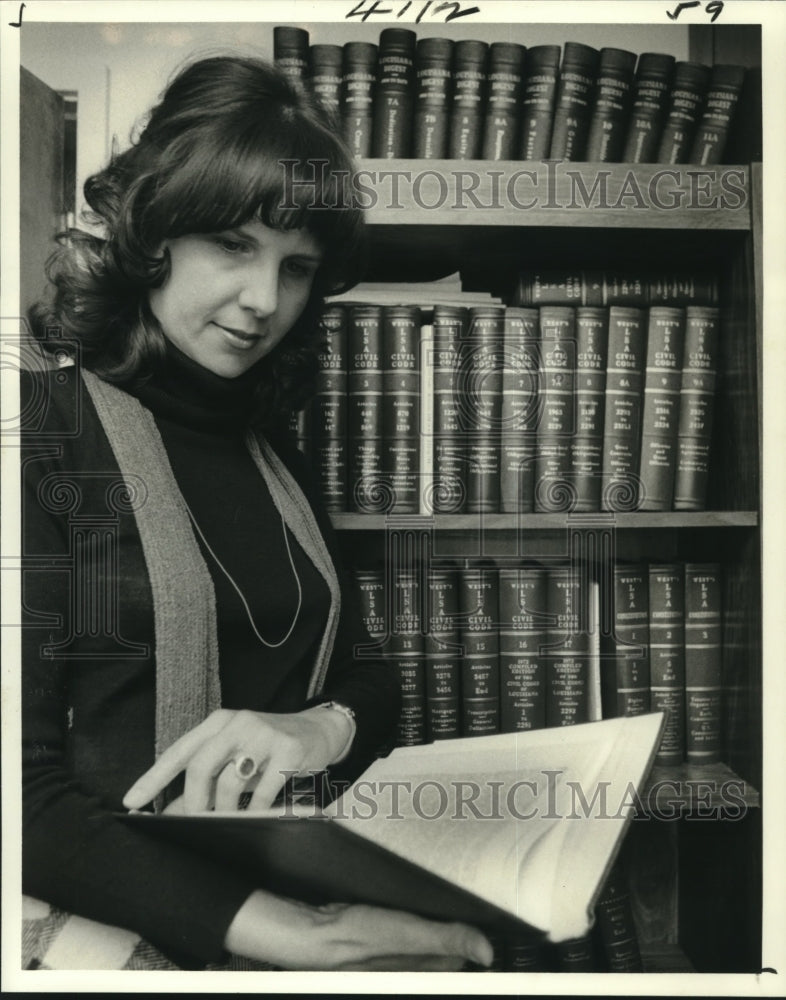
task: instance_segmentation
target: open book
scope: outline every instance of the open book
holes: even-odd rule
[[[556,942],[584,935],[591,925],[593,906],[617,852],[640,789],[649,772],[663,724],[662,712],[568,727],[437,742],[430,745],[398,749],[375,763],[327,810],[291,805],[259,813],[205,813],[188,816],[133,813],[123,818],[249,872],[253,872],[261,887],[311,901],[361,901],[409,910],[425,916],[496,926],[516,921]]]

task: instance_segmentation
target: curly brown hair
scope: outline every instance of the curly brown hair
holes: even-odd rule
[[[349,288],[358,280],[363,241],[363,215],[351,195],[352,157],[326,112],[308,92],[265,61],[246,57],[216,56],[189,64],[171,81],[133,145],[85,182],[86,222],[101,229],[100,236],[78,228],[62,233],[46,270],[54,288],[50,301],[37,304],[29,313],[33,331],[46,348],[46,330],[57,326],[67,338],[79,342],[81,363],[109,381],[127,386],[151,376],[165,355],[165,338],[148,305],[149,290],[164,284],[169,272],[169,252],[159,250],[165,240],[189,234],[220,232],[256,219],[268,227],[286,231],[304,227],[319,243],[324,253],[306,310],[284,340],[259,364],[258,419],[269,426],[302,407],[312,393],[317,364],[319,315],[325,294]]]

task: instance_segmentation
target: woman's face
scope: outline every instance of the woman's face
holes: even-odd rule
[[[217,375],[232,379],[242,374],[272,350],[295,324],[307,303],[322,256],[316,240],[305,229],[284,232],[268,228],[259,221],[251,221],[235,228],[214,234],[194,234],[167,240],[164,245],[170,251],[170,274],[162,287],[150,291],[149,303],[167,338],[190,358]]]

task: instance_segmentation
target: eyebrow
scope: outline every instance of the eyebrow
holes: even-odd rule
[[[314,254],[307,251],[296,251],[287,255],[288,258],[296,258],[317,264],[321,264],[324,259],[324,254],[318,251]],[[259,240],[243,226],[228,227],[224,231],[241,237],[252,243],[257,247],[261,247]]]

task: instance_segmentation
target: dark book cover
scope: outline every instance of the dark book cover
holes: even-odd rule
[[[504,326],[501,414],[500,423],[500,509],[504,513],[532,512],[534,505],[534,487],[537,429],[539,418],[539,314],[537,310],[509,307],[505,311]]]
[[[646,314],[642,309],[614,306],[609,309],[609,332],[604,429],[601,509],[611,511],[636,510],[639,500],[638,476],[640,464],[644,366],[646,355]]]
[[[630,565],[618,563],[613,568],[613,588],[611,613],[608,617],[612,627],[611,635],[604,637],[601,646],[601,687],[604,718],[644,714],[650,711],[649,588],[649,574],[647,565]]]
[[[389,655],[398,673],[402,696],[401,709],[396,739],[397,746],[411,746],[425,743],[427,734],[426,721],[426,669],[424,653],[424,639],[421,609],[421,576],[420,567],[416,565],[399,570],[393,582],[393,608]]]
[[[623,162],[638,163],[651,163],[656,161],[662,131],[667,114],[675,63],[674,56],[657,53],[642,53],[639,57],[634,85],[632,107],[622,157]]]
[[[683,309],[653,305],[649,311],[648,322],[646,367],[645,371],[640,469],[640,509],[648,511],[667,511],[672,509],[677,452],[677,442],[685,326],[685,314]]]
[[[498,574],[496,567],[485,564],[471,564],[467,563],[459,574],[459,603],[461,614],[461,641],[464,650],[462,668],[462,736],[480,736],[500,731],[499,639],[498,632],[498,605],[499,597]]]
[[[502,396],[502,347],[504,335],[504,306],[489,306],[470,309],[460,387],[463,394],[462,405],[466,406],[468,427],[466,441],[466,452],[468,467],[466,511],[472,513],[485,512],[498,513],[500,500],[500,420]]]
[[[433,478],[432,502],[435,513],[462,513],[466,506],[468,483],[467,447],[466,432],[468,427],[467,396],[463,382],[464,356],[467,350],[468,310],[459,306],[435,305],[433,315]]]
[[[603,439],[608,338],[608,309],[603,307],[581,306],[576,309],[576,365],[574,394],[575,416],[575,432],[571,448],[571,480],[575,494],[574,510],[580,512],[599,511],[600,505],[602,474]]]
[[[454,50],[453,79],[448,148],[448,157],[452,159],[477,159],[481,154],[482,135],[485,106],[487,43],[473,40],[456,41]]]
[[[428,630],[425,638],[427,733],[430,740],[452,739],[461,736],[461,681],[462,659],[461,632],[459,621],[459,571],[457,567],[438,568],[431,566],[428,573]]]
[[[392,493],[391,511],[398,513],[417,513],[419,509],[420,445],[420,340],[421,324],[420,309],[415,306],[390,306],[383,307],[382,322],[382,367],[383,371],[382,424],[384,437],[383,450],[383,469],[390,482]]]
[[[678,164],[687,162],[701,114],[710,77],[710,69],[702,64],[687,62],[676,62],[668,110],[658,150],[656,162],[670,164]]]
[[[655,762],[659,765],[673,765],[681,763],[685,758],[685,573],[683,563],[650,564],[649,573],[650,692],[651,710],[665,712],[665,724]]]
[[[525,47],[516,43],[496,42],[490,45],[488,60],[486,105],[481,153],[482,158],[488,160],[512,160],[517,147],[521,104],[522,73],[525,55]]]
[[[685,567],[685,680],[686,702],[686,758],[689,763],[711,763],[719,761],[721,756],[722,644],[722,617],[721,570],[718,564],[701,564],[687,563]]]
[[[341,115],[341,92],[343,77],[343,51],[341,46],[330,44],[316,44],[311,46],[309,54],[310,69],[309,74],[309,88],[328,113],[332,124],[339,123]]]
[[[374,118],[372,148],[372,156],[385,159],[409,157],[411,148],[415,87],[415,73],[414,69],[416,36],[412,30],[400,28],[386,28],[380,33],[379,46],[377,87],[374,103]]]
[[[635,54],[626,50],[613,48],[601,49],[585,155],[586,160],[592,162],[619,162],[622,157],[630,110],[634,71],[636,60]]]
[[[347,407],[348,459],[348,508],[359,513],[381,513],[388,508],[391,500],[389,486],[383,476],[383,414],[382,401],[383,383],[382,360],[382,308],[377,305],[354,305],[349,308],[348,327],[348,398]]]
[[[599,50],[580,43],[566,42],[564,48],[555,108],[549,157],[553,159],[580,161],[584,158],[592,108],[592,100],[600,56]]]
[[[583,620],[583,606],[588,597],[582,586],[582,574],[579,567],[550,567],[547,574],[547,607],[550,620],[547,642],[542,649],[546,659],[546,727],[568,726],[589,721],[589,638]]]
[[[691,306],[686,308],[686,319],[677,444],[677,460],[674,488],[674,510],[704,510],[706,506],[718,362],[720,315],[718,308]]]
[[[665,305],[679,307],[690,305],[716,305],[718,301],[718,283],[716,275],[706,272],[625,272],[575,269],[565,270],[550,270],[525,271],[519,272],[511,297],[511,304],[517,306],[625,306],[644,308],[650,305]]]
[[[547,662],[540,652],[548,633],[547,588],[547,574],[544,568],[503,568],[499,569],[499,645],[501,732],[511,732],[543,728],[546,723],[546,680]]]
[[[413,134],[412,157],[428,159],[438,159],[447,157],[452,77],[453,43],[449,38],[420,38],[417,43],[415,63],[416,93]]]
[[[312,402],[313,423],[314,463],[322,498],[327,510],[335,513],[347,510],[347,479],[348,467],[347,444],[347,366],[348,362],[347,339],[347,307],[340,304],[331,304],[324,307],[320,320],[320,330],[323,340],[318,357],[319,369],[316,381],[316,393]]]
[[[559,79],[561,48],[556,44],[531,47],[526,51],[521,114],[521,131],[517,159],[530,161],[543,159],[549,156],[554,112]]]
[[[575,501],[575,493],[571,478],[571,448],[575,426],[575,410],[574,389],[576,354],[575,310],[570,307],[541,307],[540,312],[540,408],[537,433],[534,499],[535,512],[558,512],[571,510]]]
[[[727,141],[745,78],[745,68],[737,65],[714,65],[712,72],[702,114],[687,162],[705,165],[716,164],[723,161]]]
[[[275,26],[273,30],[273,41],[274,63],[281,71],[292,79],[302,83],[306,80],[309,70],[309,34],[306,30],[291,26]]]
[[[627,876],[623,865],[619,857],[609,873],[595,908],[598,932],[605,959],[605,964],[609,972],[615,973],[644,971],[633,913]]]
[[[343,72],[340,105],[343,135],[353,154],[358,157],[371,157],[378,56],[377,46],[371,43],[361,42],[346,42],[343,47]]]

